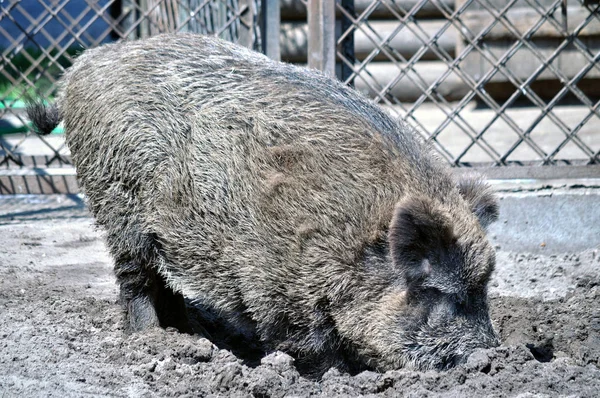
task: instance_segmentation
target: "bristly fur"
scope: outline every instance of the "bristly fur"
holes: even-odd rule
[[[59,111],[32,107],[32,118],[42,133],[48,132],[63,114],[66,136],[81,187],[98,224],[105,230],[130,328],[136,330],[166,324],[169,313],[185,313],[179,300],[169,307],[164,298],[182,295],[210,307],[239,327],[253,327],[268,349],[280,347],[302,358],[322,359],[321,363],[335,363],[350,358],[382,370],[409,364],[423,368],[450,366],[476,348],[496,342],[488,313],[486,288],[495,255],[474,212],[481,216],[490,206],[473,206],[473,190],[460,190],[447,165],[439,159],[408,124],[395,120],[373,102],[352,89],[315,71],[272,61],[265,56],[215,38],[180,33],[109,45],[86,51],[63,76],[57,103]],[[426,272],[417,282],[406,273],[415,257],[427,259],[421,265]]]
[[[472,210],[478,218],[482,226],[485,228],[498,219],[499,213],[499,208],[497,200],[489,185],[483,180],[482,176],[475,174],[466,174],[468,175],[460,177],[458,186],[460,192],[470,205]]]
[[[31,121],[37,133],[41,135],[48,135],[58,126],[62,118],[58,107],[56,104],[46,105],[40,100],[29,99],[26,111],[28,117]]]

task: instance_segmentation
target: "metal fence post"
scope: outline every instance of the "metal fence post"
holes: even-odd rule
[[[345,12],[341,12],[340,30],[338,37],[346,34],[340,44],[340,51],[342,59],[340,63],[339,79],[354,88],[354,78],[351,78],[353,71],[352,65],[349,65],[347,62],[352,62],[353,65],[355,61],[354,34],[353,23],[347,15],[354,16],[355,14],[354,0],[341,0],[340,6]],[[348,61],[344,62],[344,59]]]
[[[335,57],[336,51],[335,28],[335,0],[308,0],[308,66],[322,71],[329,76],[335,76]]]
[[[262,16],[261,20],[262,24],[261,28],[262,40],[262,47],[263,51],[268,57],[277,61],[281,60],[280,53],[280,42],[279,44],[280,36],[280,0],[262,0],[261,11]]]

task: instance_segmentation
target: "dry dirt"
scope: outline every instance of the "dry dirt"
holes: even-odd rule
[[[490,290],[493,321],[503,340],[502,347],[474,352],[465,364],[446,372],[401,370],[384,373],[366,372],[350,376],[331,368],[319,381],[307,379],[296,370],[293,359],[284,353],[263,354],[238,336],[219,332],[218,326],[205,323],[215,345],[201,336],[181,334],[172,330],[154,330],[132,335],[125,335],[110,263],[99,233],[95,231],[79,197],[49,196],[0,197],[0,231],[3,241],[0,251],[0,397],[25,396],[257,396],[455,396],[459,397],[510,396],[530,397],[561,396],[594,397],[600,390],[600,263],[598,215],[599,196],[582,194],[529,199],[509,194],[502,202],[501,220],[490,234],[498,249],[498,265]],[[549,214],[572,211],[568,224],[547,225],[548,217],[535,217],[535,208]],[[529,229],[538,236],[529,240],[514,237]]]

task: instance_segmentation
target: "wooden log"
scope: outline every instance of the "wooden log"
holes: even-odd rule
[[[244,9],[247,10],[240,15],[240,19],[243,23],[240,24],[239,32],[238,43],[244,46],[252,49],[255,43],[254,30],[255,16],[257,11],[255,5],[254,1],[250,0],[239,0],[240,9]],[[277,46],[277,52],[279,49]],[[267,51],[267,55],[270,56]]]
[[[482,10],[489,8],[499,11],[505,8],[510,2],[511,6],[510,9],[527,8],[531,8],[531,0],[516,0],[513,4],[513,0],[485,0],[485,2],[473,1],[466,7],[465,11]],[[549,9],[555,5],[556,0],[536,0],[535,3],[540,8]],[[567,7],[582,7],[582,0],[566,0]],[[456,0],[455,10],[459,10],[462,5],[469,0]]]
[[[510,10],[505,13],[506,18],[514,27],[517,32],[517,36],[507,27],[501,23],[497,23],[483,38],[483,40],[512,40],[519,39],[532,27],[537,24],[541,16],[537,11],[531,8],[519,8]],[[462,34],[467,38],[473,39],[491,24],[495,20],[495,16],[491,14],[487,10],[471,11],[467,12],[463,15],[462,19],[469,31],[463,29]],[[567,10],[568,32],[571,33],[590,16],[590,11],[579,6],[577,7],[569,7]],[[554,25],[549,22],[545,22],[529,37],[534,38],[564,38],[565,34],[562,30],[558,30]],[[587,36],[600,36],[600,24],[596,21],[588,24],[578,33],[578,37]],[[562,22],[559,16],[558,22]]]
[[[121,5],[121,16],[124,16],[120,23],[123,33],[120,35],[124,38],[131,40],[137,38],[136,30],[135,26],[136,18],[136,9],[134,0],[122,0]]]
[[[494,66],[506,53],[540,18],[539,13],[530,7],[510,9],[505,15],[517,32],[513,32],[499,22],[479,40],[479,46],[484,48],[485,56],[477,50],[473,50],[460,62],[460,67],[474,79],[478,80],[494,70]],[[565,38],[563,30],[546,22],[527,40],[540,55],[535,55],[526,46],[522,46],[507,60],[503,63],[511,73],[513,77],[522,82],[526,80],[550,58]],[[546,81],[570,79],[578,75],[580,71],[591,63],[574,45],[568,45],[551,61],[551,66],[564,76],[559,76],[548,66],[536,77],[535,81]],[[491,24],[495,17],[486,10],[465,11],[463,19],[468,30],[463,30],[458,37],[456,53],[458,57],[470,43],[467,39],[473,39]],[[578,38],[592,55],[600,50],[600,23],[590,23],[578,34]],[[567,9],[568,23],[568,31],[571,32],[589,16],[590,11],[579,6],[574,6]],[[512,78],[501,72],[495,72],[488,82],[493,83],[509,82]],[[594,67],[585,75],[585,79],[600,79],[600,70]],[[511,84],[507,89],[502,91],[511,91],[515,87]],[[500,8],[502,0],[494,0]],[[459,4],[465,0],[456,0]]]
[[[398,81],[391,84],[403,71],[404,65],[384,62],[370,63],[355,79],[355,85],[356,89],[372,98],[377,98],[383,88],[390,85],[386,93],[393,96],[402,102],[414,102],[440,77],[448,70],[448,66],[442,61],[420,61]],[[435,91],[448,100],[459,100],[470,90],[459,76],[452,71],[444,81],[439,84]]]
[[[403,103],[415,102],[439,78],[447,71],[448,67],[443,61],[420,61],[398,81],[393,83],[400,74],[404,66],[386,62],[374,62],[370,64],[354,79],[356,89],[371,98],[380,100],[379,95],[384,90],[388,98],[392,96]],[[456,72],[451,72],[441,84],[434,90],[448,101],[454,101],[462,99],[470,90],[469,86]],[[563,83],[548,75],[545,79],[537,79],[530,87],[537,95],[543,98],[552,98],[563,87]],[[518,88],[497,77],[485,86],[485,91],[498,101],[508,99]],[[587,96],[596,97],[600,95],[600,79],[596,77],[599,73],[590,73],[577,85]]]
[[[445,24],[445,20],[420,21],[418,27],[413,22],[400,31],[389,41],[388,46],[384,47],[387,51],[395,51],[405,58],[409,59],[438,33]],[[355,55],[358,60],[364,60],[384,39],[389,37],[399,26],[398,22],[390,21],[374,21],[367,24],[361,24],[362,29],[355,30],[354,43]],[[305,23],[291,23],[282,23],[280,39],[282,54],[282,59],[288,62],[306,62],[307,56],[307,37],[308,29]],[[453,56],[457,39],[457,31],[452,25],[437,39],[436,43],[440,49]],[[427,60],[438,59],[437,55],[429,48],[420,59]],[[390,60],[389,56],[381,50],[374,60]]]
[[[581,70],[593,63],[572,44],[565,48],[552,60],[550,67],[544,65],[565,39],[565,33],[562,16],[558,10],[556,17],[561,27],[555,26],[546,21],[532,34],[528,37],[528,42],[540,56],[536,56],[526,45],[521,46],[510,58],[501,62],[511,74],[495,71],[495,65],[525,34],[533,26],[539,22],[541,14],[527,3],[519,0],[515,6],[503,14],[515,29],[510,29],[502,23],[498,23],[478,41],[478,46],[484,50],[484,55],[474,48],[460,63],[460,68],[477,81],[489,73],[494,73],[486,86],[487,92],[501,99],[510,95],[517,89],[511,80],[516,80],[518,85],[529,79],[539,68],[545,67],[529,85],[541,97],[551,97],[558,91],[555,87],[564,85],[565,81],[579,75]],[[469,45],[469,41],[473,39],[493,23],[496,17],[474,1],[463,14],[462,19],[466,26],[458,37],[456,48],[456,56],[460,56]],[[600,24],[593,21],[578,33],[577,38],[593,56],[600,51]],[[591,14],[588,9],[582,8],[578,0],[567,0],[567,31],[570,35]],[[587,82],[597,81],[600,77],[600,71],[596,66],[584,75],[585,80],[577,84],[585,93],[593,93],[598,91],[587,87]],[[508,0],[490,0],[499,13]],[[555,3],[550,0],[539,0],[540,7],[548,9]],[[467,0],[456,0],[458,10]],[[551,69],[559,70],[560,76]]]
[[[388,0],[384,2],[375,2],[372,0],[355,0],[355,10],[358,15],[362,14],[365,10],[369,9],[369,19],[375,19],[396,18],[391,10],[403,17],[416,6],[420,5],[420,0]],[[454,0],[431,0],[424,3],[413,16],[430,18],[443,16],[442,10],[446,10],[450,15],[454,9]],[[306,20],[306,7],[302,0],[281,0],[281,11],[282,19],[287,21],[298,20]]]
[[[558,80],[537,80],[528,87],[540,97],[545,99],[549,99],[553,98],[564,88],[564,84]],[[506,82],[493,82],[485,86],[486,92],[493,98],[498,101],[502,101],[511,97],[518,88],[511,84]],[[585,95],[591,98],[600,98],[600,79],[584,79],[577,86]],[[575,99],[574,95],[570,93],[565,96],[565,103],[580,103],[579,99]]]
[[[513,76],[522,81],[530,77],[555,51],[562,40],[552,39],[539,39],[531,42],[541,55],[541,59],[534,56],[530,50],[522,47],[511,57],[504,64]],[[555,69],[560,71],[567,79],[573,78],[585,67],[591,62],[576,48],[569,46],[561,51],[551,64]],[[473,79],[478,80],[495,68],[493,64],[485,59],[483,55],[474,49],[460,64],[461,69],[473,77]],[[492,59],[500,59],[512,45],[513,41],[495,41],[486,43],[485,52]],[[558,76],[547,66],[537,77],[536,80],[560,80]],[[592,54],[597,54],[600,50],[600,40],[582,40]],[[510,81],[506,73],[496,72],[489,81],[494,82]],[[600,71],[597,67],[593,67],[585,76],[586,79],[600,79]]]

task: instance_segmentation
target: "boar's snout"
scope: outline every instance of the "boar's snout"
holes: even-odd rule
[[[500,341],[499,337],[493,328],[490,321],[488,320],[487,324],[480,328],[475,327],[469,331],[466,331],[464,341],[455,348],[455,352],[447,357],[442,357],[435,368],[442,370],[446,370],[466,362],[471,353],[477,349],[484,348],[484,349],[497,347],[500,345]]]
[[[465,362],[473,351],[480,348],[493,348],[500,345],[500,340],[493,327],[487,311],[481,310],[474,317],[472,314],[455,316],[452,320],[447,318],[445,324],[436,324],[435,319],[429,319],[425,328],[421,329],[421,336],[430,336],[425,339],[418,339],[421,350],[417,350],[415,363],[417,368],[445,370]]]

